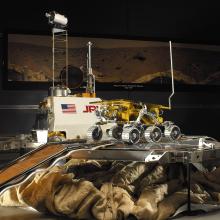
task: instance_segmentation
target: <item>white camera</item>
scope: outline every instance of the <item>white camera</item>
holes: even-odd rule
[[[45,14],[45,15],[48,19],[49,24],[60,27],[66,27],[68,22],[68,20],[65,16],[58,13],[54,11],[50,12]]]

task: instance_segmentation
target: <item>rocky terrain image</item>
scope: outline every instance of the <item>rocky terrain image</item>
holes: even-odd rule
[[[138,41],[127,40],[126,43],[122,40],[111,40],[105,39],[101,44],[97,41],[101,39],[89,39],[94,43],[92,51],[92,62],[93,72],[96,76],[97,82],[106,83],[151,83],[162,84],[170,83],[170,67],[169,46],[168,42],[152,42],[148,43],[143,41],[139,44]],[[13,81],[52,81],[52,56],[51,43],[46,36],[45,41],[41,39],[36,43],[38,39],[36,36],[35,41],[29,41],[27,37],[19,41],[15,38],[9,39],[8,50],[8,80]],[[211,84],[220,85],[220,48],[216,46],[197,45],[173,44],[173,53],[174,75],[175,81],[182,84]],[[86,58],[87,48],[86,44],[75,44],[71,43],[72,37],[69,37],[69,64],[80,69],[86,69]],[[61,53],[58,58],[60,60],[64,59]],[[61,72],[56,71],[56,79]],[[65,66],[65,62],[59,66]]]

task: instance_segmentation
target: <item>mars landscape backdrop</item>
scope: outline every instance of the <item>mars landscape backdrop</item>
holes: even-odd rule
[[[164,84],[171,83],[170,76],[170,66],[169,43],[165,42],[130,40],[114,39],[96,38],[74,37],[69,37],[69,64],[82,70],[86,70],[87,41],[93,42],[92,55],[92,66],[97,82],[106,83],[119,83]],[[8,34],[8,81],[26,81],[43,82],[52,80],[52,40],[50,36],[17,34]],[[183,44],[173,43],[173,54],[174,76],[176,82],[183,84],[216,85],[220,85],[220,46],[210,45]],[[54,74],[58,79],[61,69]],[[62,52],[58,58],[63,59]],[[65,67],[65,61],[61,66]]]

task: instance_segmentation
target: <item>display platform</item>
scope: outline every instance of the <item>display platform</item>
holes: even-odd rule
[[[216,141],[209,137],[193,136],[183,136],[180,140],[173,142],[165,141],[161,143],[140,143],[131,145],[116,141],[112,141],[92,143],[76,140],[72,142],[48,143],[26,154],[4,167],[0,172],[0,186],[1,194],[12,187],[17,186],[32,178],[34,174],[43,170],[47,170],[66,159],[78,159],[104,161],[126,161],[147,163],[168,164],[182,163],[186,170],[186,171],[187,203],[184,208],[177,213],[182,213],[193,214],[194,208],[191,202],[191,171],[193,167],[202,172],[208,171],[208,167],[203,165],[208,162],[218,164],[220,157],[220,142]],[[202,209],[204,211],[220,210],[219,206],[213,203],[204,204],[200,207],[195,208],[197,211]],[[28,210],[27,216],[35,213],[37,215],[35,219],[41,218],[46,219],[59,219],[59,217],[55,217],[47,216]],[[13,212],[26,213],[27,209],[14,209]],[[0,207],[5,209],[4,213],[7,213],[8,208]],[[187,219],[191,219],[191,217],[182,217]],[[203,208],[208,205],[209,209]],[[25,219],[24,215],[21,219]]]

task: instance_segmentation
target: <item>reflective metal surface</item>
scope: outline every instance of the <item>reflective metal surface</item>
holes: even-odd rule
[[[175,142],[166,142],[165,140],[161,143],[140,143],[131,145],[118,142],[107,142],[87,143],[76,140],[72,142],[48,143],[26,154],[12,162],[0,171],[0,191],[4,190],[14,184],[19,184],[41,169],[48,169],[64,159],[68,158],[85,159],[104,160],[135,161],[153,163],[157,162],[162,164],[167,163],[175,163],[179,162],[189,164],[196,164],[196,167],[203,167],[198,165],[205,161],[215,161],[220,159],[220,143],[208,137],[197,137],[182,137],[182,139]],[[10,174],[8,178],[5,177],[5,172]]]

